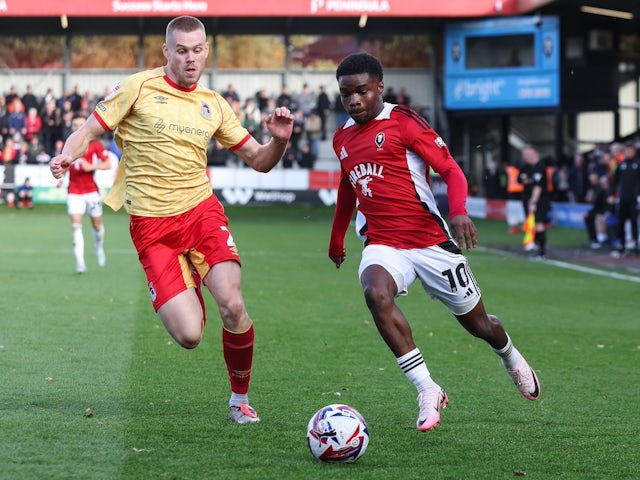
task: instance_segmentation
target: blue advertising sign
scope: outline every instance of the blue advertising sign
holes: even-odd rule
[[[560,104],[559,24],[557,17],[547,16],[535,16],[492,19],[448,24],[445,29],[445,108],[452,110],[494,109],[509,108],[553,107]]]

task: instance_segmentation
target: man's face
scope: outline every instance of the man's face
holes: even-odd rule
[[[626,146],[625,149],[625,154],[626,158],[632,158],[636,156],[636,148],[633,146]]]
[[[73,118],[71,122],[71,128],[73,132],[74,132],[80,129],[85,122],[85,119],[83,118]]]
[[[383,110],[383,103],[382,94],[384,86],[383,82],[371,77],[368,73],[360,73],[362,74],[346,75],[340,76],[338,79],[341,101],[345,109],[353,120],[359,124],[364,124],[373,119]]]
[[[163,53],[167,61],[167,74],[171,80],[181,87],[189,88],[197,83],[205,67],[205,62],[209,51],[206,36],[201,30],[195,30],[191,32],[176,31],[172,32],[163,47]]]
[[[535,165],[538,161],[539,157],[538,153],[535,149],[528,147],[523,150],[522,155],[525,162],[529,164]]]

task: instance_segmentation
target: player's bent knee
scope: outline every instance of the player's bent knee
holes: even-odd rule
[[[175,339],[181,347],[185,348],[186,349],[194,349],[200,344],[202,337],[200,336],[197,338],[185,337],[175,338]]]
[[[225,326],[229,325],[234,326],[237,324],[242,322],[245,316],[247,316],[244,304],[240,299],[236,301],[230,301],[224,304],[219,304],[219,312]]]
[[[194,349],[199,345],[202,339],[203,329],[194,323],[185,322],[184,324],[176,328],[168,328],[167,330],[176,342],[182,347],[186,349]]]
[[[374,285],[367,285],[363,287],[363,291],[366,303],[369,309],[375,311],[381,311],[392,307],[394,302],[394,298],[388,290]]]

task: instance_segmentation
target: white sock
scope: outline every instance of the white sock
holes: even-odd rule
[[[76,261],[78,266],[85,266],[84,255],[84,239],[81,224],[72,224],[73,251]]]
[[[104,225],[101,225],[98,231],[94,230],[93,231],[94,239],[94,243],[96,251],[103,247],[104,237]]]
[[[237,406],[243,404],[248,404],[248,394],[240,394],[233,392],[232,393],[229,402],[229,406]]]
[[[504,347],[500,349],[496,349],[491,347],[494,352],[500,357],[505,368],[512,368],[520,361],[522,357],[518,350],[514,346],[508,334],[507,335],[507,343]]]
[[[397,363],[410,381],[414,384],[420,393],[428,387],[437,387],[437,384],[434,382],[426,365],[419,349],[415,347],[415,349],[397,358]]]

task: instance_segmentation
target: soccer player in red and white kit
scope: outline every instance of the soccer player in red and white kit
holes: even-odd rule
[[[360,53],[346,57],[338,67],[336,74],[342,103],[350,117],[334,134],[333,146],[341,165],[341,177],[330,239],[329,256],[338,269],[346,258],[344,237],[357,207],[356,229],[364,244],[359,272],[365,300],[380,334],[397,359],[398,365],[418,391],[419,416],[416,424],[419,431],[432,430],[440,422],[440,410],[448,403],[447,394],[432,378],[420,350],[414,342],[410,324],[395,302],[397,296],[406,294],[415,280],[419,279],[427,294],[443,303],[469,333],[486,341],[498,356],[522,395],[529,400],[537,400],[541,391],[535,373],[515,347],[498,319],[485,311],[480,291],[461,248],[471,249],[477,245],[477,231],[466,210],[467,180],[442,139],[425,120],[408,107],[383,102],[383,70],[379,60],[368,54]],[[439,174],[448,187],[450,230],[438,209],[429,181],[430,168]]]
[[[131,237],[146,275],[150,300],[168,333],[184,348],[193,349],[201,342],[207,316],[200,285],[206,286],[216,302],[222,322],[222,347],[231,389],[229,403],[230,419],[239,424],[256,423],[261,419],[249,404],[248,394],[252,368],[254,340],[254,326],[245,306],[241,286],[240,256],[222,205],[214,194],[207,172],[207,147],[213,139],[234,152],[249,166],[259,172],[269,172],[282,158],[293,129],[293,116],[287,108],[277,108],[266,119],[266,126],[272,138],[261,144],[243,127],[229,104],[220,94],[201,85],[199,80],[205,68],[209,47],[203,23],[195,17],[179,16],[168,23],[162,50],[167,62],[164,66],[136,73],[124,79],[96,108],[83,127],[68,138],[61,155],[54,157],[50,164],[52,175],[59,179],[69,167],[73,159],[81,155],[91,142],[107,131],[115,131],[115,140],[122,154],[114,184],[104,202],[116,210],[123,206],[129,215]]]
[[[68,180],[67,211],[72,225],[73,251],[76,261],[76,273],[85,273],[87,269],[84,254],[84,237],[82,229],[83,214],[87,214],[90,217],[93,229],[94,245],[98,265],[104,267],[106,263],[106,258],[104,250],[104,236],[105,232],[102,218],[103,212],[103,201],[94,177],[94,172],[98,170],[107,170],[111,168],[110,158],[108,150],[100,140],[91,142],[86,152],[70,166]],[[71,126],[72,132],[79,130],[86,121],[86,116],[77,115],[72,119]]]

